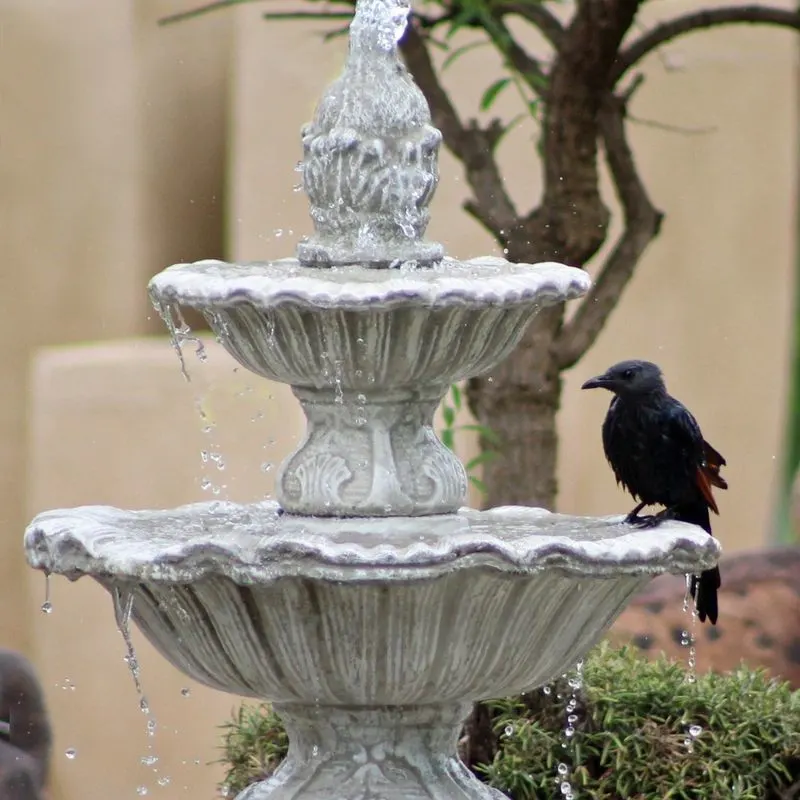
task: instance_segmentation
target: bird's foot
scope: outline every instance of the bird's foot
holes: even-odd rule
[[[642,516],[638,515],[632,519],[628,523],[636,527],[646,529],[655,527],[660,524],[661,520],[658,515],[646,515]]]
[[[648,529],[655,528],[663,522],[663,518],[656,514],[657,515],[650,515],[639,517],[634,524],[637,527],[643,529]]]
[[[638,516],[632,524],[644,529],[655,528],[664,522],[674,518],[674,512],[670,509],[664,509],[664,510],[654,515]]]
[[[652,518],[651,515],[639,515],[635,510],[626,516],[624,520],[624,524],[635,525],[639,525],[648,520]]]

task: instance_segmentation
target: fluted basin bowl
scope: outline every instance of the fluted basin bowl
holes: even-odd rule
[[[308,419],[307,437],[280,468],[276,492],[282,507],[293,513],[318,516],[420,516],[455,512],[464,502],[468,483],[462,465],[435,435],[432,416],[451,383],[466,377],[485,373],[510,353],[539,309],[582,295],[590,287],[587,272],[557,264],[513,264],[494,257],[461,262],[446,257],[436,267],[381,270],[352,266],[321,270],[302,266],[294,258],[248,266],[209,261],[173,266],[152,278],[148,291],[178,343],[183,333],[173,314],[173,306],[187,306],[203,312],[225,349],[246,368],[263,377],[292,385]]]
[[[638,589],[655,573],[694,572],[712,566],[719,552],[716,541],[693,527],[676,523],[645,533],[610,519],[577,518],[526,508],[504,508],[482,513],[465,509],[454,515],[403,520],[311,520],[279,515],[275,502],[242,506],[226,503],[201,503],[166,512],[91,507],[40,514],[26,532],[26,552],[33,567],[75,578],[88,573],[112,591],[133,595],[133,618],[155,647],[178,668],[198,681],[221,690],[286,703],[319,703],[327,705],[423,705],[469,701],[530,690],[561,674],[595,643]]]

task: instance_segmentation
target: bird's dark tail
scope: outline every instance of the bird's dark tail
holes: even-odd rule
[[[707,618],[712,624],[716,624],[718,616],[718,590],[721,585],[721,577],[718,567],[702,572],[699,577],[693,577],[691,582],[690,591],[695,601],[697,611],[700,621],[704,622]],[[704,501],[681,505],[675,509],[674,519],[701,526],[710,536],[712,533],[710,521],[709,509]]]

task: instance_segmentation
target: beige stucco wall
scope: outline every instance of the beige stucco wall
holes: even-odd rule
[[[235,373],[226,356],[213,348],[206,375],[187,387],[164,340],[45,352],[38,358],[29,390],[24,376],[37,347],[157,331],[157,321],[147,321],[146,278],[172,260],[220,255],[223,206],[227,211],[228,255],[239,259],[287,255],[309,226],[304,196],[294,191],[299,129],[342,62],[343,40],[323,46],[316,35],[325,25],[263,23],[261,3],[164,30],[152,26],[160,12],[195,5],[195,0],[107,2],[103,0],[10,0],[3,5],[4,44],[0,51],[3,138],[0,237],[5,246],[7,286],[0,323],[6,350],[2,363],[0,495],[4,510],[0,541],[0,642],[28,651],[43,673],[58,730],[53,800],[132,795],[139,784],[161,797],[211,796],[220,769],[203,766],[215,756],[215,729],[236,700],[195,687],[187,699],[179,691],[189,683],[141,644],[143,681],[160,728],[154,744],[168,787],[138,763],[149,745],[107,598],[91,584],[53,581],[54,614],[42,616],[43,580],[23,568],[18,539],[27,516],[45,507],[103,502],[139,507],[187,502],[201,497],[199,453],[204,441],[193,405],[196,389],[215,384],[206,406],[215,415],[232,498],[253,500],[268,488],[262,445],[275,437],[273,461],[301,430],[297,409],[286,393]],[[668,216],[599,345],[568,377],[561,421],[561,509],[579,513],[608,513],[629,507],[602,460],[599,433],[605,398],[576,391],[582,379],[621,357],[642,356],[660,361],[675,392],[695,410],[710,440],[728,456],[731,491],[721,500],[720,536],[731,550],[763,541],[769,526],[783,410],[793,258],[797,128],[794,44],[789,35],[748,28],[688,38],[668,51],[685,69],[670,72],[654,57],[633,108],[635,116],[712,133],[670,132],[642,125],[632,128],[636,153],[655,201]],[[446,153],[430,233],[458,256],[493,252],[492,243],[459,208],[465,192],[458,167]],[[538,185],[529,132],[521,129],[510,135],[502,153],[512,191],[523,207],[534,201]],[[496,63],[486,51],[476,51],[448,74],[448,86],[468,109]],[[652,9],[661,18],[694,4],[665,0]],[[72,762],[62,756],[67,746],[79,750]],[[266,420],[249,423],[260,409]]]
[[[160,328],[149,313],[143,282],[162,264],[181,259],[221,254],[223,238],[224,151],[232,19],[223,15],[201,21],[192,28],[158,29],[154,21],[165,12],[189,6],[182,0],[141,0],[107,3],[96,0],[7,0],[0,9],[3,42],[0,51],[0,126],[0,241],[3,245],[3,291],[0,337],[7,345],[0,368],[0,500],[3,510],[0,544],[0,585],[13,597],[21,593],[24,572],[17,539],[25,520],[26,453],[24,441],[28,362],[38,346],[129,335]],[[25,621],[14,604],[0,602],[0,643],[25,648],[28,640]]]
[[[289,400],[290,390],[244,374],[213,341],[207,341],[208,361],[188,359],[193,379],[190,385],[181,378],[175,354],[163,338],[43,351],[35,362],[32,379],[30,513],[46,507],[95,503],[135,508],[172,506],[215,497],[200,487],[205,478],[220,488],[222,496],[241,501],[259,499],[272,491],[274,470],[261,467],[278,462],[289,453],[302,429],[300,408]],[[160,797],[212,797],[214,784],[222,777],[221,767],[208,764],[218,757],[217,727],[229,718],[235,699],[196,684],[168,665],[134,632],[143,688],[158,726],[153,740],[146,735],[146,719],[139,710],[134,683],[123,660],[125,650],[107,593],[88,579],[71,584],[62,578],[51,578],[52,614],[38,612],[44,598],[44,577],[31,572],[27,610],[35,645],[35,656],[56,725],[53,799],[125,797],[142,785]],[[200,457],[202,450],[224,454],[224,471]],[[140,764],[142,757],[157,756],[154,766]],[[63,757],[68,747],[78,751],[73,761]],[[166,776],[171,782],[164,788],[156,782]],[[201,401],[204,419],[194,407]],[[189,698],[180,692],[190,687]]]

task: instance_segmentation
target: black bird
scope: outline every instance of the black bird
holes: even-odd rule
[[[656,525],[668,518],[698,525],[712,535],[709,510],[719,513],[711,488],[728,489],[727,482],[720,476],[720,468],[727,463],[722,455],[705,441],[697,421],[684,405],[668,394],[660,368],[651,362],[636,360],[619,362],[602,374],[585,382],[581,389],[604,388],[615,394],[602,427],[603,448],[617,480],[639,503],[626,518],[626,522],[648,527]],[[693,577],[690,589],[700,620],[716,624],[718,615],[717,591],[722,583],[717,567],[701,573],[699,580]],[[639,512],[647,505],[663,505],[665,510],[653,516],[639,516]]]

